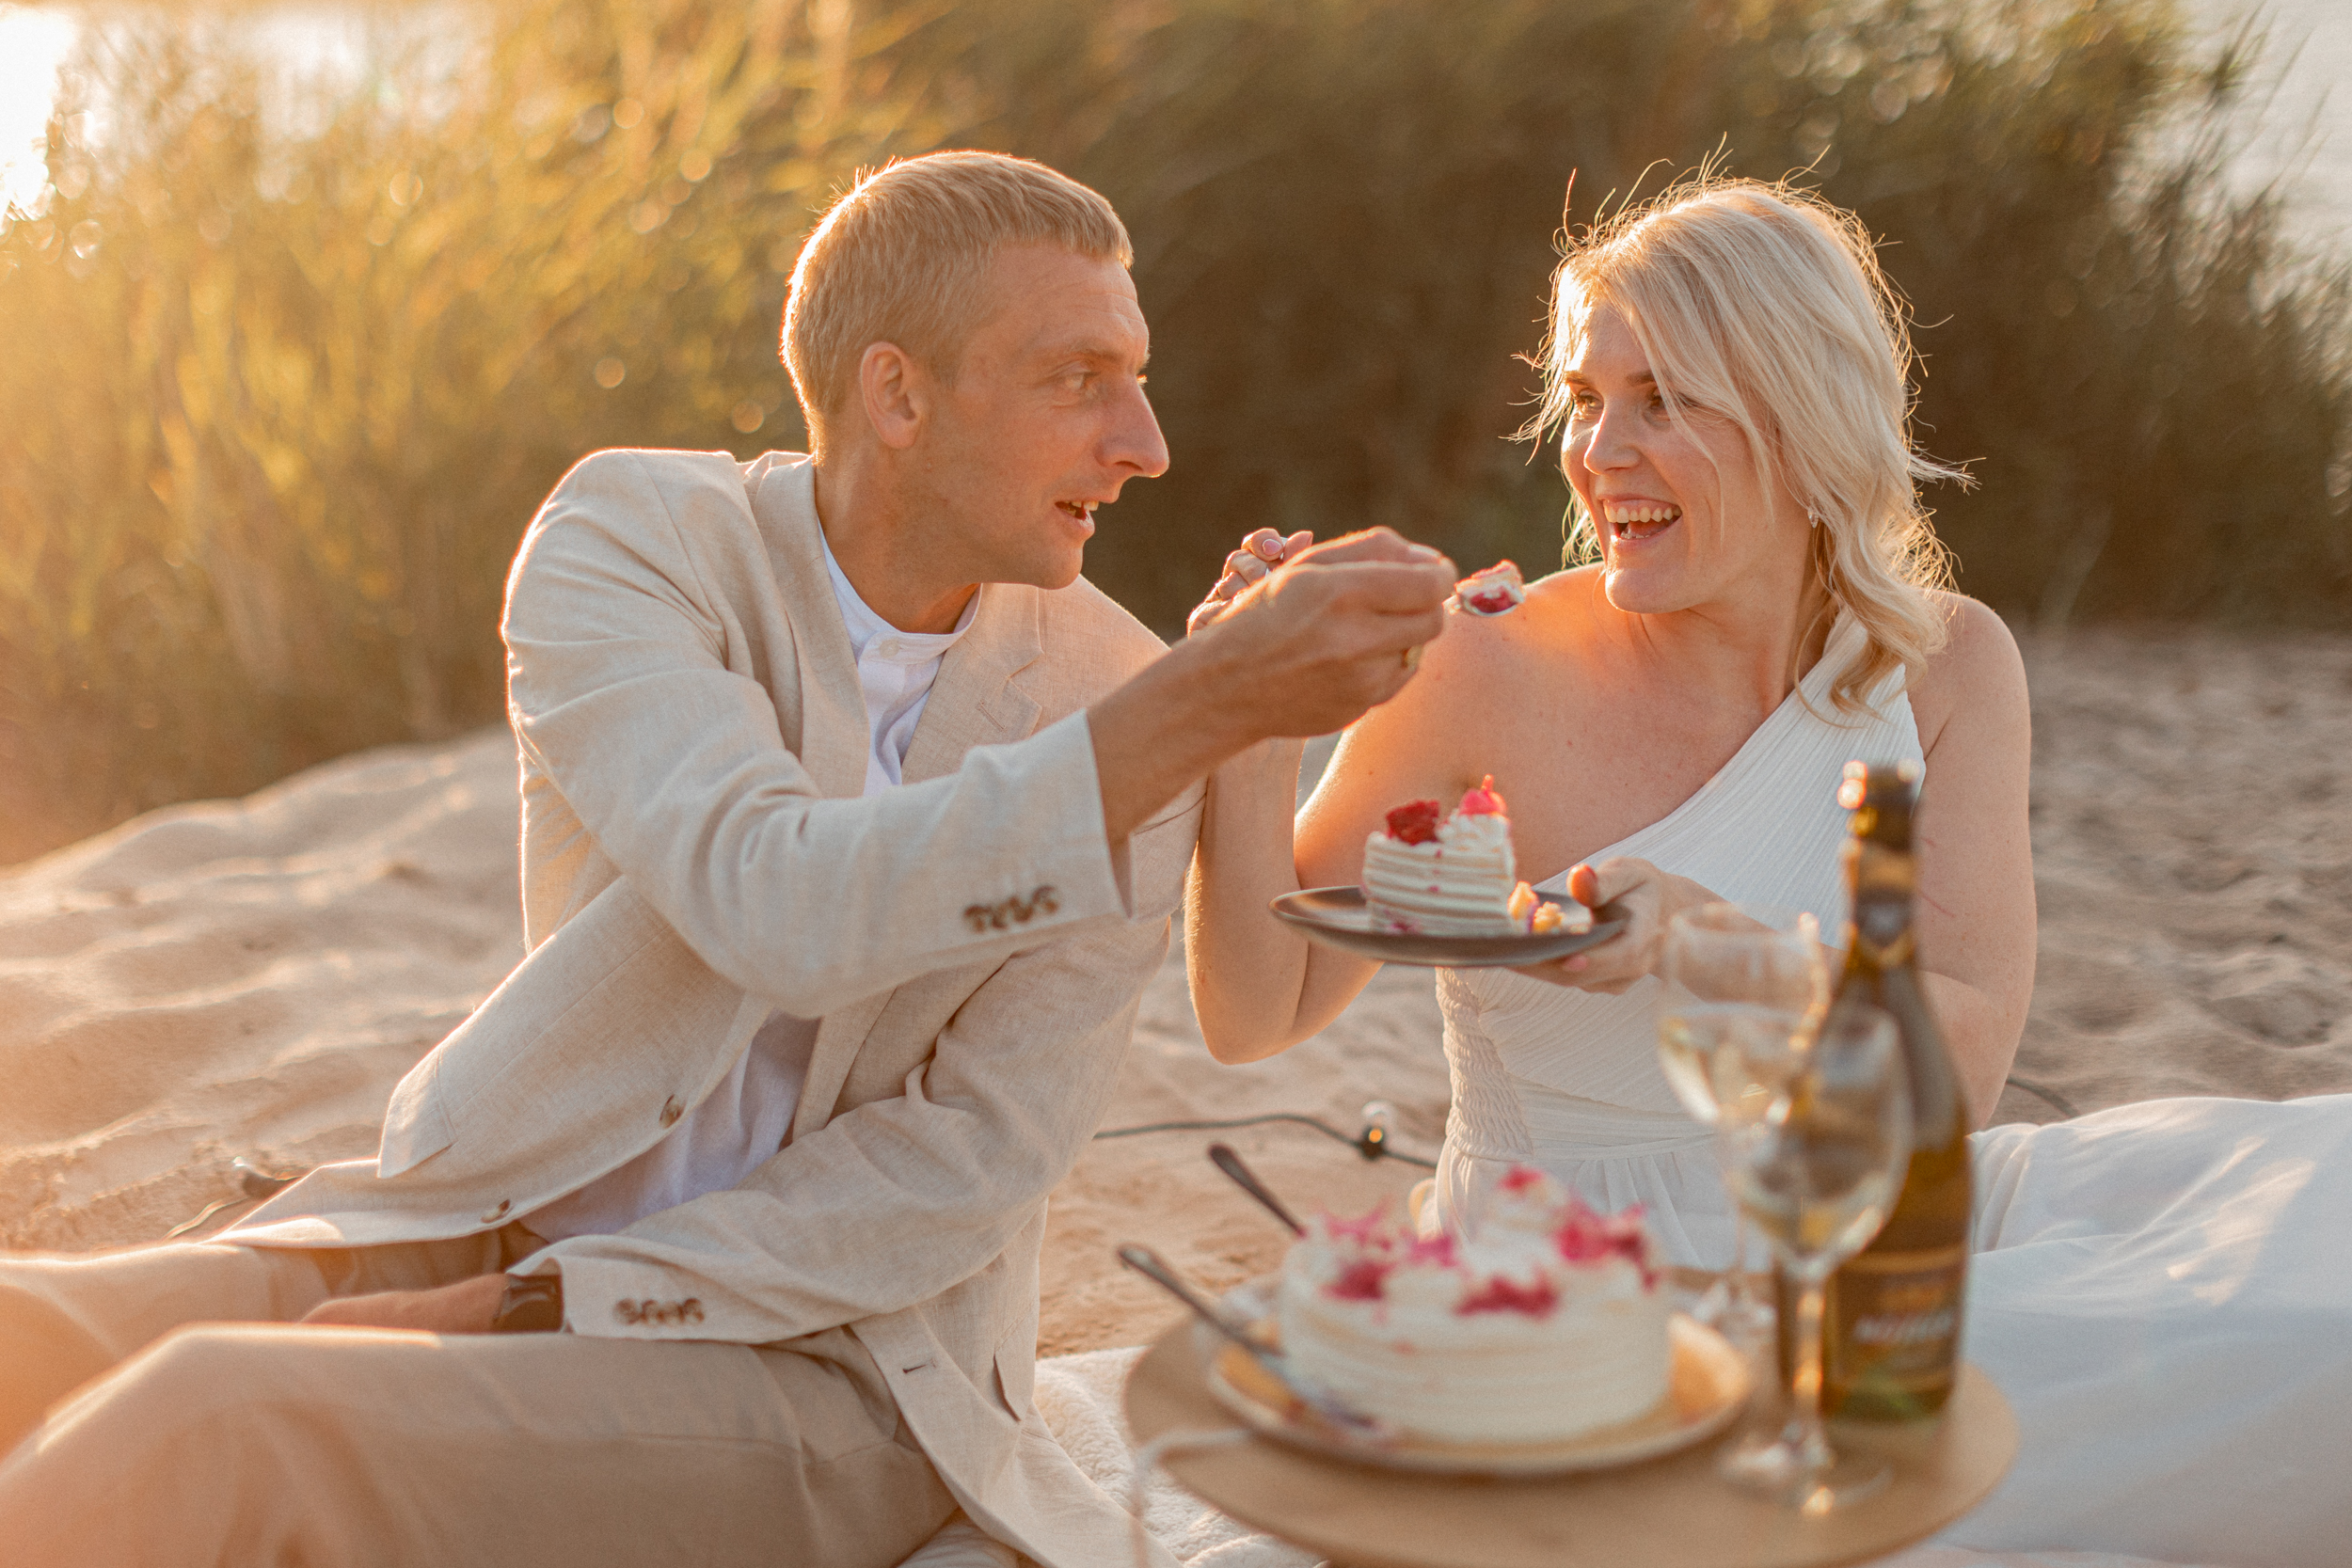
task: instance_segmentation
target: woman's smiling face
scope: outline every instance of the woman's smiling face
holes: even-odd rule
[[[1563,469],[1590,517],[1602,552],[1604,592],[1613,606],[1629,613],[1657,614],[1784,590],[1792,566],[1800,582],[1808,565],[1804,508],[1785,491],[1768,499],[1746,437],[1731,418],[1687,400],[1675,420],[1639,341],[1620,312],[1603,305],[1591,313],[1581,348],[1565,366],[1564,380],[1571,394],[1563,450]]]

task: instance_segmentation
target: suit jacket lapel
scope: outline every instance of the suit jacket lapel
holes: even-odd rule
[[[771,467],[757,482],[752,503],[789,622],[801,690],[802,728],[798,755],[824,798],[855,798],[863,793],[870,732],[854,657],[824,559],[814,491],[815,465],[805,461]]]
[[[1041,705],[1012,681],[1041,654],[1041,611],[1036,589],[1017,585],[983,584],[972,626],[947,652],[913,737],[901,775],[908,784],[953,773],[970,747],[1021,738],[1031,732]],[[826,1124],[857,1055],[891,994],[886,991],[835,1011],[822,1020],[793,1121],[793,1137],[804,1136]]]
[[[909,747],[902,772],[905,782],[915,783],[954,772],[970,747],[1025,737],[1033,727],[1041,705],[1014,684],[1014,677],[1042,654],[1039,590],[1022,585],[988,584],[980,587],[980,602],[970,630],[948,649]]]

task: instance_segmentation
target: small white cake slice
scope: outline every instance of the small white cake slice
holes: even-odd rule
[[[1480,786],[1465,793],[1455,813],[1441,819],[1438,800],[1413,800],[1388,813],[1386,831],[1368,834],[1362,876],[1366,902],[1376,928],[1398,933],[1438,936],[1489,936],[1589,928],[1591,916],[1581,906],[1548,904],[1518,879],[1506,807],[1488,775]]]

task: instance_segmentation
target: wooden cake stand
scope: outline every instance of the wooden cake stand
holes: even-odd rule
[[[1486,1480],[1409,1473],[1318,1457],[1259,1435],[1236,1445],[1170,1453],[1164,1465],[1188,1490],[1239,1520],[1356,1568],[1826,1568],[1878,1558],[1925,1538],[1977,1506],[2006,1473],[2018,1447],[2014,1418],[1999,1390],[1974,1366],[1966,1366],[1941,1421],[1924,1429],[1833,1428],[1834,1442],[1884,1454],[1895,1465],[1892,1482],[1872,1497],[1815,1519],[1720,1481],[1713,1470],[1719,1441],[1629,1467],[1543,1480]],[[1128,1418],[1140,1442],[1172,1430],[1228,1430],[1239,1424],[1209,1393],[1189,1323],[1165,1335],[1140,1360],[1125,1390]]]

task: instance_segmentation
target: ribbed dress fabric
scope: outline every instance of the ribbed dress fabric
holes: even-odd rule
[[[1497,970],[1441,971],[1437,981],[1454,1098],[1437,1187],[1436,1218],[1474,1227],[1484,1190],[1515,1162],[1537,1161],[1605,1211],[1644,1203],[1665,1253],[1676,1262],[1721,1267],[1733,1245],[1710,1133],[1682,1112],[1655,1058],[1657,981],[1645,978],[1618,997],[1587,993]],[[1812,671],[1717,773],[1668,816],[1587,858],[1639,857],[1730,898],[1811,910],[1827,942],[1837,942],[1847,916],[1838,850],[1848,820],[1835,798],[1847,761],[1920,761],[1919,736],[1898,671],[1870,694],[1868,711],[1848,716],[1831,703],[1831,685],[1866,646],[1860,624],[1841,617]],[[1538,887],[1563,888],[1565,869]]]

